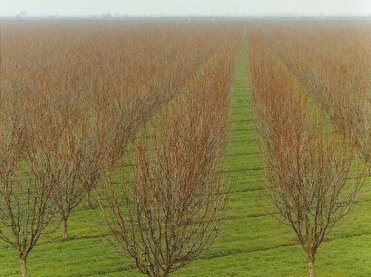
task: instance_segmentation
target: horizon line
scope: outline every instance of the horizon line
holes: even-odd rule
[[[113,18],[160,18],[167,17],[176,18],[201,17],[220,18],[224,18],[228,17],[232,18],[265,17],[345,17],[371,17],[371,13],[362,13],[364,14],[356,13],[300,13],[267,13],[245,14],[199,14],[195,13],[191,14],[165,14],[160,13],[154,14],[127,14],[108,12],[98,14],[57,14],[59,13],[51,14],[21,14],[4,15],[0,14],[0,17],[11,18],[24,18],[22,19],[31,18]]]

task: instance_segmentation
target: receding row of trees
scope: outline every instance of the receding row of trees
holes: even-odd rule
[[[201,82],[201,86],[163,109],[160,116],[152,124],[150,140],[141,139],[136,144],[134,158],[135,167],[134,172],[122,172],[122,179],[119,188],[114,181],[115,175],[107,177],[102,194],[108,201],[102,201],[103,218],[107,220],[119,250],[130,254],[141,272],[150,276],[166,276],[192,261],[207,247],[212,243],[218,232],[225,204],[225,190],[220,181],[220,177],[215,174],[219,166],[227,135],[227,127],[229,116],[229,98],[231,75],[231,64],[219,64],[221,59],[217,59],[210,65],[214,72]]]
[[[371,79],[371,57],[369,50],[371,41],[369,26],[361,23],[343,24],[330,24],[323,26],[318,23],[310,24],[284,24],[280,25],[266,24],[260,28],[265,40],[270,43],[282,60],[303,85],[307,87],[308,91],[331,121],[337,132],[349,138],[357,150],[358,155],[362,157],[368,162],[371,158],[371,93],[370,89]]]
[[[307,256],[309,276],[315,276],[314,264],[317,251],[333,226],[348,213],[358,198],[360,186],[364,177],[368,161],[366,157],[366,166],[357,158],[355,146],[351,137],[338,132],[330,123],[326,116],[326,112],[318,107],[310,98],[311,93],[290,70],[272,45],[272,41],[267,38],[267,31],[263,28],[251,28],[249,38],[251,79],[258,126],[263,139],[262,144],[267,180],[267,191],[271,199],[279,220],[289,226],[295,233],[298,240]],[[306,59],[297,61],[297,66],[304,66]],[[360,114],[352,114],[353,117],[364,116]],[[272,35],[272,40],[276,41],[276,36]],[[348,76],[342,76],[349,81]],[[302,49],[295,49],[298,53]],[[340,91],[333,91],[334,95]],[[288,56],[292,54],[284,52]]]
[[[11,21],[2,35],[2,59],[0,108],[0,238],[18,251],[22,275],[27,277],[27,257],[43,234],[53,231],[62,223],[63,239],[68,239],[68,222],[71,215],[85,198],[94,207],[91,197],[97,191],[101,214],[117,240],[119,248],[133,257],[139,270],[150,276],[165,276],[190,262],[212,242],[217,232],[224,202],[220,184],[213,176],[226,140],[230,86],[240,38],[240,30],[227,25],[212,29],[208,25],[192,26],[160,26],[115,25],[108,27],[79,24],[60,28],[36,24],[21,29]],[[131,175],[123,164],[129,161],[134,164]],[[118,183],[113,181],[122,169],[124,177]],[[40,36],[33,41],[37,30]],[[129,151],[129,144],[135,152]]]

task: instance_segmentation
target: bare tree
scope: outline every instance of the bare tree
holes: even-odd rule
[[[289,71],[279,60],[276,55],[268,45],[258,38],[250,47],[254,47],[252,58],[252,78],[254,90],[255,109],[258,116],[258,126],[263,137],[263,151],[268,182],[266,187],[277,213],[278,219],[292,228],[307,257],[309,277],[315,277],[314,263],[317,251],[333,226],[348,213],[357,199],[360,186],[365,174],[365,169],[357,160],[352,142],[347,137],[335,133],[333,128],[326,123],[322,113],[311,104],[304,90],[300,90]]]
[[[293,228],[301,245],[307,256],[309,276],[315,276],[314,264],[317,251],[320,245],[336,222],[345,216],[357,199],[361,179],[357,176],[351,178],[351,166],[354,156],[349,145],[340,138],[329,138],[323,135],[309,141],[302,137],[295,137],[285,136],[280,138],[280,142],[266,152],[266,161],[268,177],[268,190],[274,205],[281,220]]]
[[[66,94],[58,94],[45,99],[35,99],[32,108],[27,124],[31,134],[29,141],[29,147],[31,152],[29,159],[35,171],[43,175],[51,176],[55,186],[53,196],[53,200],[61,217],[62,223],[63,238],[68,239],[68,220],[73,209],[80,203],[87,193],[85,186],[81,181],[81,166],[83,159],[83,139],[85,130],[84,117],[80,112],[78,99],[76,95]]]
[[[215,176],[215,172],[225,141],[225,125],[227,118],[217,98],[213,100],[207,99],[205,94],[194,99],[192,97],[162,111],[163,115],[154,126],[153,136],[146,142],[142,140],[137,145],[135,167],[133,177],[124,172],[124,181],[117,184],[109,176],[105,183],[106,198],[109,204],[105,207],[105,201],[101,201],[103,215],[117,243],[118,249],[123,253],[128,253],[135,261],[137,267],[141,272],[150,276],[165,276],[179,269],[192,261],[207,247],[212,243],[218,232],[225,200],[221,185]]]
[[[55,207],[53,203],[54,183],[50,175],[35,171],[32,165],[29,161],[25,141],[29,139],[25,127],[25,114],[21,100],[16,100],[18,104],[8,103],[2,103],[0,110],[0,204],[0,238],[18,251],[21,273],[23,277],[27,276],[27,258],[30,252],[34,247],[45,230],[50,223],[56,211]]]

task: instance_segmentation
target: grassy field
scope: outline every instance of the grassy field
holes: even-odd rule
[[[263,181],[262,164],[259,154],[258,135],[254,125],[251,94],[249,90],[248,75],[247,46],[245,41],[241,48],[241,58],[237,70],[233,93],[230,143],[227,150],[224,171],[227,175],[226,185],[231,187],[230,203],[221,234],[213,246],[202,254],[200,258],[182,270],[172,275],[175,276],[306,276],[306,263],[304,253],[296,243],[293,232],[287,227],[281,225],[272,217],[269,205],[269,200],[262,189]],[[110,250],[107,244],[107,236],[96,212],[83,205],[72,216],[70,222],[70,240],[62,242],[59,230],[43,239],[42,243],[31,252],[29,259],[30,276],[140,276],[129,258],[123,258]],[[371,192],[369,188],[371,183],[370,177],[363,191],[361,199],[350,215],[335,228],[326,242],[321,246],[316,263],[318,276],[371,276]],[[0,276],[19,276],[18,261],[15,251],[1,243],[0,248]]]

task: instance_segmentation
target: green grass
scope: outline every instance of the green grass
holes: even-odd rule
[[[173,275],[176,276],[306,276],[306,261],[303,251],[297,244],[293,233],[288,227],[280,225],[270,214],[269,201],[262,188],[264,178],[261,170],[262,164],[259,153],[258,135],[253,122],[252,102],[248,84],[247,49],[243,44],[240,63],[237,71],[233,95],[231,126],[231,140],[226,152],[224,171],[227,175],[226,183],[232,190],[227,216],[220,235],[213,246],[202,254],[200,258]],[[29,258],[29,266],[30,276],[52,277],[57,276],[140,276],[129,257],[123,258],[111,250],[107,243],[106,232],[96,212],[81,205],[77,211],[71,215],[70,230],[71,240],[62,242],[60,230],[42,239],[42,244],[35,247]],[[371,203],[370,180],[369,178],[360,201],[349,215],[335,227],[328,240],[320,248],[316,263],[318,276],[371,276]],[[19,276],[18,261],[16,252],[1,242],[0,247],[0,276]]]

